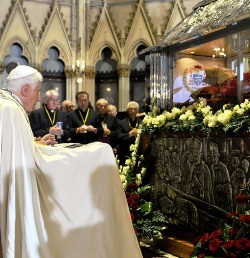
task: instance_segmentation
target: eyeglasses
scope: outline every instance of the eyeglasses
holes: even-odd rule
[[[54,103],[58,101],[59,100],[50,98],[49,100],[50,102],[54,102]]]

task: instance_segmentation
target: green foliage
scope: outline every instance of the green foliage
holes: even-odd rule
[[[158,209],[155,203],[150,200],[150,193],[152,186],[146,182],[144,182],[144,177],[146,173],[146,167],[148,163],[147,157],[145,157],[146,153],[141,153],[141,144],[140,140],[141,132],[140,128],[135,144],[131,146],[131,155],[127,159],[124,166],[119,167],[119,171],[122,183],[124,188],[131,217],[134,229],[139,240],[144,237],[151,240],[155,237],[158,238],[162,238],[162,231],[166,229],[167,221],[162,211]]]

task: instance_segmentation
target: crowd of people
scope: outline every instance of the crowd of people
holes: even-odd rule
[[[107,114],[107,102],[103,99],[96,102],[96,112],[90,104],[88,92],[78,92],[76,96],[76,109],[71,102],[58,103],[59,96],[57,91],[51,90],[45,93],[43,106],[34,111],[35,104],[41,100],[40,93],[43,77],[37,70],[25,65],[19,65],[8,74],[5,90],[0,88],[0,206],[0,257],[45,258],[66,258],[70,257],[79,258],[107,258],[114,257],[125,258],[129,257],[142,258],[140,248],[133,227],[131,218],[112,149],[109,144],[97,142],[102,140],[112,144],[112,130],[116,128],[116,117]],[[128,112],[134,115],[127,119],[129,129],[138,125],[139,120],[133,118],[138,106],[133,102],[128,105]],[[78,148],[70,149],[59,144],[55,146],[59,142],[68,142],[89,143]],[[61,110],[59,104],[64,107],[65,111]],[[130,131],[126,134],[136,135]]]
[[[32,130],[35,137],[42,137],[47,134],[54,135],[58,143],[77,143],[86,144],[97,141],[108,143],[112,147],[114,154],[118,156],[119,164],[124,165],[125,163],[126,157],[130,155],[130,145],[134,143],[137,135],[137,129],[146,113],[144,110],[140,112],[138,103],[134,101],[129,102],[127,105],[126,116],[122,119],[117,119],[117,109],[115,105],[109,104],[107,100],[103,98],[98,99],[95,104],[95,108],[90,104],[89,95],[86,91],[81,91],[77,93],[75,98],[76,104],[76,108],[71,100],[65,100],[60,104],[58,91],[54,90],[48,90],[45,95],[42,107],[30,113],[29,118]]]

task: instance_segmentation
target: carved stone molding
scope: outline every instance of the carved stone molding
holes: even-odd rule
[[[42,65],[38,64],[31,64],[32,67],[37,70],[41,73],[42,71]]]
[[[50,10],[48,11],[47,16],[44,21],[44,24],[42,25],[42,29],[39,34],[39,38],[41,39],[42,38],[44,33],[45,33],[46,28],[48,25],[53,13],[56,8],[58,9],[58,14],[59,14],[62,21],[64,27],[67,33],[68,33],[68,28],[64,25],[66,25],[66,21],[67,20],[63,19],[63,14],[60,9],[62,8],[60,7],[62,6],[58,5],[57,1],[54,1],[50,6]]]
[[[4,72],[5,68],[5,64],[4,63],[0,63],[0,73],[2,74]]]
[[[65,71],[66,78],[71,78],[71,79],[75,77],[75,73],[72,68],[65,68],[64,72]]]
[[[121,64],[120,66],[119,64],[118,70],[117,68],[119,76],[122,77],[129,77],[131,72],[131,68],[130,66],[125,64]]]
[[[95,67],[94,67],[88,66],[90,67],[86,67],[85,70],[85,77],[88,79],[95,79],[96,74],[96,70]]]
[[[31,22],[29,22],[29,17],[30,16],[26,15],[26,8],[23,7],[23,0],[14,0],[16,1],[11,1],[11,6],[9,8],[8,12],[5,17],[5,19],[2,24],[3,25],[1,29],[0,30],[0,40],[1,38],[3,33],[6,29],[6,27],[8,23],[12,13],[14,9],[16,4],[20,4],[20,6],[23,12],[24,17],[27,23],[28,28],[30,31],[32,36],[35,36],[33,35],[34,33],[32,29],[31,31]],[[34,40],[34,37],[33,38]]]

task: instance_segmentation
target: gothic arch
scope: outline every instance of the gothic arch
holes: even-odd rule
[[[102,59],[102,53],[103,49],[105,49],[107,47],[111,49],[112,53],[112,54],[111,58],[115,60],[118,64],[120,61],[120,55],[117,49],[116,49],[110,44],[106,42],[104,42],[103,45],[101,45],[97,51],[96,49],[96,53],[95,56],[92,57],[95,59],[91,60],[90,59],[90,63],[92,63],[96,65],[97,62]]]
[[[38,63],[42,63],[45,59],[49,58],[48,51],[50,48],[55,47],[58,49],[59,53],[59,54],[58,58],[64,62],[65,66],[70,66],[72,58],[71,53],[68,52],[70,51],[65,50],[65,49],[61,44],[56,41],[53,41],[44,46],[44,47],[40,52],[38,58]]]
[[[34,48],[33,50],[33,46],[30,47],[24,40],[18,37],[10,39],[8,42],[6,42],[2,48],[2,50],[0,58],[2,60],[8,55],[10,55],[10,48],[13,44],[17,43],[18,44],[22,47],[22,55],[27,58],[27,59],[29,62],[29,64],[33,64],[37,63],[35,61],[36,54]]]
[[[140,40],[142,39],[138,40],[132,44],[128,50],[128,54],[126,58],[128,64],[130,64],[133,58],[137,56],[137,52],[136,54],[137,48],[141,45],[146,45],[144,46],[149,47],[150,45],[149,43],[144,40]]]

